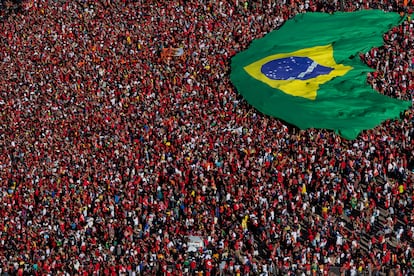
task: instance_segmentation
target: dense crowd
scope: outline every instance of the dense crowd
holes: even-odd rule
[[[249,275],[324,275],[336,268],[346,275],[390,273],[409,276],[414,270],[413,181],[411,171],[414,166],[414,137],[413,115],[410,109],[401,116],[401,120],[389,120],[372,130],[364,131],[355,141],[347,141],[330,131],[311,129],[303,131],[257,112],[238,95],[228,78],[230,58],[247,47],[251,41],[277,28],[297,13],[316,11],[329,12],[376,8],[410,14],[410,6],[403,7],[403,1],[299,1],[186,0],[160,1],[141,0],[63,1],[32,0],[23,2],[15,9],[12,4],[0,10],[0,275]],[[381,93],[397,98],[411,100],[414,92],[413,20],[409,17],[400,25],[383,36],[385,45],[361,54],[361,59],[377,71],[367,75],[367,81]],[[194,250],[187,245],[190,236],[202,237],[205,245]],[[161,53],[168,48],[183,48],[184,56],[163,57]]]

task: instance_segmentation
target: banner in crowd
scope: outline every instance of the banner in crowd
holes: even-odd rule
[[[181,47],[177,48],[173,48],[171,47],[169,48],[163,48],[161,52],[161,57],[164,58],[179,57],[183,58],[185,53],[184,54],[184,49]]]
[[[248,49],[238,54],[232,58],[230,78],[237,89],[250,104],[265,114],[279,118],[302,129],[316,128],[333,130],[346,139],[355,139],[362,130],[371,129],[388,119],[399,118],[400,113],[411,107],[411,103],[391,98],[376,92],[367,82],[367,73],[374,71],[361,61],[359,55],[383,44],[383,34],[401,22],[402,18],[396,13],[388,13],[378,10],[364,10],[356,12],[338,12],[333,14],[319,13],[310,13],[300,14],[289,20],[278,30],[273,31],[264,37],[253,41]]]

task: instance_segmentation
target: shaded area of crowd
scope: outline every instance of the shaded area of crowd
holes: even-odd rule
[[[409,110],[397,121],[389,120],[372,130],[364,131],[356,141],[347,141],[329,131],[311,129],[302,131],[256,112],[237,93],[228,78],[230,57],[249,46],[250,42],[277,28],[297,13],[316,11],[328,12],[374,8],[409,13],[411,9],[396,1],[176,1],[34,1],[24,2],[16,12],[4,12],[0,24],[0,191],[0,267],[2,275],[118,275],[193,275],[197,272],[206,275],[286,275],[294,273],[318,275],[337,267],[349,275],[392,271],[396,275],[409,275],[414,269],[413,226],[413,113]],[[368,74],[367,81],[382,94],[411,101],[413,92],[413,22],[409,16],[402,24],[384,35],[385,46],[361,54],[361,59],[377,71]],[[188,236],[201,236],[206,246],[195,252],[186,247]],[[181,57],[161,58],[162,49],[183,48],[185,55]]]

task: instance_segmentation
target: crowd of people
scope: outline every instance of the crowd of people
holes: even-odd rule
[[[401,115],[401,120],[389,120],[374,129],[363,131],[355,141],[347,141],[331,131],[314,129],[300,130],[279,120],[262,115],[246,103],[229,81],[230,60],[232,56],[247,48],[252,40],[264,36],[298,13],[348,11],[371,8],[406,13],[407,19],[384,35],[384,45],[361,55],[361,59],[377,71],[367,75],[367,80],[376,90],[391,97],[411,100],[414,92],[413,21],[410,16],[410,2],[383,0],[379,1],[265,0],[259,1],[225,0],[142,0],[60,1],[32,0],[20,2],[18,8],[11,3],[0,11],[0,243],[0,275],[324,275],[336,271],[345,275],[411,275],[414,271],[413,179],[411,171],[414,166],[414,138],[413,113],[409,110]],[[163,49],[182,49],[180,56],[162,56]],[[189,238],[196,236],[204,241],[199,247],[189,246]]]

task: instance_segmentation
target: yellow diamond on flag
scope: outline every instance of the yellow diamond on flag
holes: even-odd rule
[[[276,88],[285,93],[294,96],[306,98],[311,100],[315,100],[320,85],[329,81],[335,77],[344,75],[353,68],[352,67],[336,63],[333,56],[333,48],[331,44],[328,45],[312,47],[303,49],[297,51],[286,53],[282,53],[268,56],[244,67],[244,69],[249,75],[258,80],[263,82],[273,88]]]

